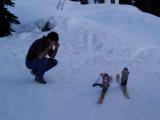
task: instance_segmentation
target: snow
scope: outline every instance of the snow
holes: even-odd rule
[[[102,120],[106,119],[113,120],[159,120],[160,102],[159,92],[160,88],[160,70],[160,46],[159,37],[160,19],[152,15],[140,11],[136,8],[132,6],[122,5],[113,5],[105,4],[103,5],[93,4],[81,6],[78,2],[65,1],[65,4],[63,10],[57,10],[56,7],[59,1],[60,0],[47,0],[43,1],[35,0],[15,0],[16,4],[16,8],[10,8],[19,18],[22,24],[18,26],[13,26],[16,31],[12,36],[0,38],[0,67],[0,74],[1,78],[0,83],[0,120],[84,120]],[[34,77],[30,74],[29,70],[25,67],[25,58],[28,48],[35,39],[47,34],[47,32],[40,32],[37,24],[43,26],[47,20],[52,24],[53,30],[58,32],[60,36],[60,47],[56,58],[59,62],[58,66],[47,72],[45,75],[48,84],[44,85],[38,84],[34,81]],[[97,100],[100,94],[101,89],[97,87],[93,89],[92,84],[97,81],[100,72],[106,72],[115,77],[118,72],[119,74],[126,65],[129,68],[130,74],[129,74],[128,89],[131,99],[125,99],[119,86],[114,80],[107,93],[107,95],[102,105],[97,105]]]

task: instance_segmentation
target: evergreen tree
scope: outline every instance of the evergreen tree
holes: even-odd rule
[[[143,11],[146,12],[159,16],[160,16],[160,1],[158,0],[133,0],[135,1],[134,5]]]
[[[2,37],[7,36],[12,34],[10,33],[15,31],[11,28],[11,24],[13,23],[14,24],[20,24],[20,22],[16,19],[19,17],[17,17],[13,14],[7,10],[6,6],[9,6],[14,7],[14,4],[16,4],[11,1],[13,0],[0,0],[0,37]]]
[[[160,0],[150,0],[151,2],[150,1],[151,5],[151,12],[156,15],[160,17]]]
[[[148,12],[152,11],[151,10],[150,1],[148,0],[135,0],[134,6],[135,5],[136,6],[143,11]]]
[[[88,0],[80,0],[81,4],[88,4]]]
[[[127,4],[132,5],[132,0],[119,0],[119,3],[122,4]]]

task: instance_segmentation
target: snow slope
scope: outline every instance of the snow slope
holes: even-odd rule
[[[160,18],[139,11],[135,8],[130,6],[108,5],[88,5],[82,6],[78,3],[66,2],[63,10],[56,10],[58,0],[48,0],[39,2],[38,0],[28,0],[27,2],[23,0],[15,0],[17,7],[13,9],[17,16],[19,16],[22,23],[20,26],[13,26],[18,31],[12,36],[0,38],[0,67],[0,78],[0,120],[74,120],[102,120],[106,119],[113,120],[159,120],[160,102],[160,98],[158,95],[160,88],[160,70],[160,44],[158,38],[159,38]],[[60,36],[60,48],[56,57],[59,62],[58,66],[46,73],[45,77],[48,83],[45,85],[37,84],[34,80],[29,71],[25,66],[25,56],[29,47],[34,40],[46,34],[39,31],[36,23],[42,24],[47,20],[51,21],[53,27],[53,31],[57,31]],[[93,88],[92,85],[97,79],[100,72],[106,72],[114,76],[122,70],[124,66],[128,67],[130,71],[128,89],[131,97],[130,101],[124,98],[118,85],[114,80],[110,87],[103,105],[98,105],[97,101],[101,88]]]

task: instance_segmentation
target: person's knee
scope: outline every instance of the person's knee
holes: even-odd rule
[[[31,62],[30,62],[26,60],[25,63],[25,64],[28,69],[32,69],[32,67]]]
[[[55,66],[56,64],[57,66],[58,62],[55,58],[54,60]]]
[[[53,67],[57,65],[58,63],[59,62],[55,59],[50,59],[51,64]]]

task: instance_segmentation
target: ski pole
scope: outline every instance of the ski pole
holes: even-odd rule
[[[65,0],[63,0],[62,6],[61,9],[62,11],[64,6]]]
[[[97,78],[97,79],[95,83],[98,83],[100,81],[101,75]]]
[[[56,8],[58,9],[60,5],[62,0],[59,0],[58,4]]]

